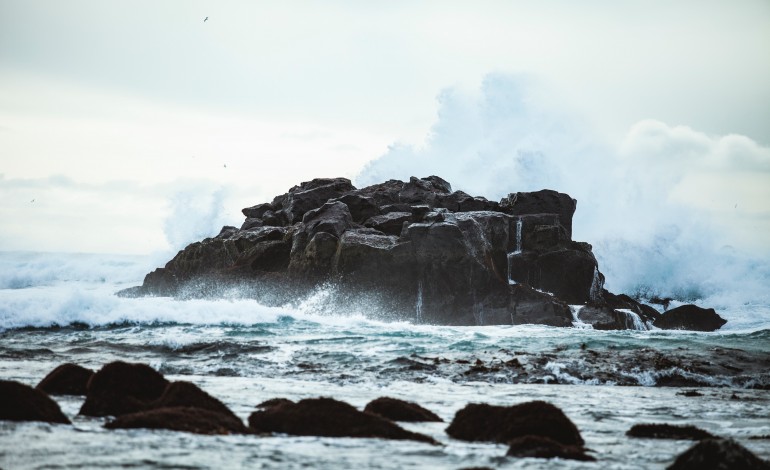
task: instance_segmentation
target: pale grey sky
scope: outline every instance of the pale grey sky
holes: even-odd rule
[[[219,225],[239,222],[239,207],[263,201],[312,176],[356,176],[369,161],[392,154],[392,145],[411,144],[424,149],[453,111],[439,96],[476,96],[489,74],[522,77],[536,84],[538,106],[569,116],[593,141],[619,155],[636,155],[654,133],[656,174],[665,174],[669,164],[682,176],[667,189],[676,202],[712,207],[698,196],[705,184],[728,193],[730,202],[735,222],[745,224],[733,245],[762,246],[761,238],[746,235],[769,227],[767,158],[770,141],[770,1],[489,1],[467,2],[439,1],[82,1],[0,0],[0,249],[144,253],[174,247]],[[701,150],[665,152],[672,140],[680,145],[683,134]],[[743,147],[729,146],[733,135],[745,136]],[[442,168],[415,165],[414,169],[441,173]],[[484,140],[469,131],[463,139]],[[185,230],[168,230],[173,221]]]

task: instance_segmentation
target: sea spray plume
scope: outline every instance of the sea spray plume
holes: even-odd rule
[[[550,105],[545,87],[531,78],[494,74],[486,77],[477,91],[471,93],[457,88],[446,90],[439,97],[438,118],[423,146],[397,145],[365,167],[355,180],[360,186],[376,180],[413,174],[440,174],[460,189],[494,199],[503,196],[500,191],[523,191],[551,188],[568,193],[579,201],[580,217],[575,219],[575,239],[590,240],[607,277],[608,289],[644,295],[653,294],[684,300],[721,301],[720,305],[760,304],[770,314],[770,300],[765,287],[770,281],[770,246],[760,234],[770,232],[770,170],[770,150],[743,136],[712,137],[683,126],[671,126],[651,119],[634,124],[618,146],[600,137],[580,120]]]
[[[224,212],[224,202],[227,198],[229,193],[228,188],[217,186],[210,182],[185,182],[180,184],[180,188],[169,199],[169,214],[164,223],[164,233],[169,244],[173,250],[178,250],[194,240],[215,235],[227,221]]]

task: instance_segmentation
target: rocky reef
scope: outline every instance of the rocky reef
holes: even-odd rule
[[[272,306],[302,301],[323,289],[334,294],[318,297],[335,311],[373,313],[384,318],[447,325],[534,324],[569,326],[578,321],[599,329],[647,329],[652,325],[693,328],[698,319],[665,322],[657,310],[626,295],[615,295],[604,289],[604,279],[590,244],[572,240],[572,220],[578,202],[566,194],[550,190],[511,193],[498,202],[452,190],[450,183],[436,176],[390,181],[358,189],[346,178],[321,178],[302,183],[269,202],[242,209],[246,219],[240,228],[225,226],[217,236],[190,244],[164,266],[146,275],[143,285],[120,292],[126,296],[152,295],[186,297],[218,296],[234,291]]]

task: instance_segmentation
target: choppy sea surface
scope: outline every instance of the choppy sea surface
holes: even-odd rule
[[[634,423],[691,424],[723,437],[731,437],[767,460],[770,454],[770,305],[750,299],[716,308],[729,323],[715,333],[658,331],[598,331],[582,328],[556,328],[537,326],[452,327],[385,322],[362,316],[342,316],[317,308],[331,292],[319,291],[316,297],[281,307],[268,307],[237,297],[216,300],[130,299],[114,296],[117,290],[138,284],[155,260],[134,257],[0,252],[0,379],[16,380],[34,386],[56,366],[70,361],[95,370],[113,360],[148,363],[172,380],[190,380],[225,403],[244,421],[259,402],[276,397],[295,399],[330,396],[361,407],[374,398],[388,396],[414,401],[438,414],[445,423],[402,424],[405,428],[433,436],[442,446],[403,441],[283,436],[204,436],[168,431],[103,429],[104,419],[78,416],[82,397],[54,397],[74,425],[0,422],[0,468],[331,468],[458,468],[480,466],[495,468],[664,468],[694,443],[689,441],[633,439],[624,434]],[[506,445],[457,441],[444,433],[455,412],[470,402],[509,405],[537,399],[552,402],[576,423],[597,462],[508,458]]]

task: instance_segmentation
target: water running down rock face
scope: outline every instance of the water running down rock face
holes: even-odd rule
[[[572,220],[577,202],[568,195],[551,190],[511,193],[498,202],[452,190],[450,184],[436,175],[404,181],[391,180],[357,190],[346,178],[320,178],[297,185],[271,202],[242,209],[246,219],[240,228],[225,226],[218,236],[190,244],[164,266],[146,275],[143,285],[121,291],[122,296],[156,295],[189,298],[220,296],[235,289],[244,297],[255,298],[265,305],[286,305],[306,299],[323,286],[336,292],[327,299],[329,311],[344,312],[352,308],[384,318],[445,325],[539,324],[571,327],[575,319],[569,305],[581,305],[576,320],[597,329],[649,329],[649,325],[665,328],[719,329],[719,321],[699,322],[702,315],[694,310],[670,316],[627,296],[612,294],[603,288],[604,280],[590,244],[571,240]]]

